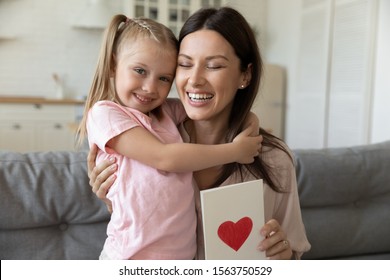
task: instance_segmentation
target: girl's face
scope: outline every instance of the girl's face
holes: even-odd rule
[[[240,87],[244,84],[246,79],[245,74],[240,71],[240,61],[231,45],[218,32],[209,30],[200,30],[185,36],[181,43],[178,58],[178,64],[176,72],[176,84],[179,95],[188,116],[194,120],[211,120],[222,116],[227,119],[230,114],[235,95]]]
[[[144,38],[135,41],[121,51],[116,58],[115,81],[115,87],[118,100],[120,104],[140,111],[146,114],[162,104],[166,99],[171,87],[174,78],[176,66],[176,52],[172,47],[172,51],[166,47],[151,39]]]

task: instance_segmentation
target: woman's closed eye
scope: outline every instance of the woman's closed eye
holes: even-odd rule
[[[217,70],[223,68],[225,68],[225,66],[221,65],[217,65],[213,64],[211,65],[206,65],[205,68],[208,69],[213,70]],[[179,61],[178,65],[179,67],[186,68],[190,68],[194,65],[187,63],[180,63]]]
[[[178,66],[181,67],[185,68],[189,68],[193,65],[187,62],[178,62]]]
[[[207,69],[216,70],[223,68],[225,68],[225,66],[217,64],[211,64],[206,66]]]

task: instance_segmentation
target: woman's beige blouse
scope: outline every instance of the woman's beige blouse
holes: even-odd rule
[[[272,167],[274,177],[278,183],[286,192],[278,193],[274,191],[264,182],[264,196],[265,222],[273,218],[277,220],[286,234],[291,247],[295,254],[295,258],[299,259],[303,253],[308,251],[311,246],[308,241],[302,219],[298,195],[295,168],[293,163],[286,153],[278,149],[263,148],[261,155],[264,161]],[[197,224],[197,240],[198,250],[196,259],[204,259],[204,244],[201,207],[200,202],[200,192],[194,179],[195,200],[198,221]],[[230,176],[222,185],[227,185],[242,182],[239,174],[235,173]],[[182,125],[180,129],[181,134],[185,142],[189,142],[189,138]],[[247,172],[243,181],[248,181],[257,179]],[[259,244],[262,239],[259,232]]]

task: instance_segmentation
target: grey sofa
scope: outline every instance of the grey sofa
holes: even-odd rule
[[[390,141],[381,143],[348,148],[338,148],[318,150],[295,150],[297,165],[297,177],[303,220],[306,227],[307,235],[312,245],[311,250],[302,257],[306,259],[390,259]]]
[[[104,242],[106,225],[109,219],[109,215],[103,203],[92,193],[88,183],[86,160],[86,152],[55,152],[22,154],[9,152],[0,152],[0,259],[97,259]],[[311,251],[303,255],[303,259],[390,259],[390,141],[378,144],[348,148],[313,150],[295,150],[298,183],[303,217],[308,237],[312,245]]]

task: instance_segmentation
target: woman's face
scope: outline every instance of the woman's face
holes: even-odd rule
[[[176,86],[181,100],[185,108],[187,115],[193,120],[211,120],[215,118],[223,117],[227,120],[230,114],[234,98],[237,91],[245,81],[245,74],[240,71],[240,60],[236,55],[232,46],[218,32],[209,30],[200,30],[185,36],[181,43],[178,58],[178,64],[176,72]]]

